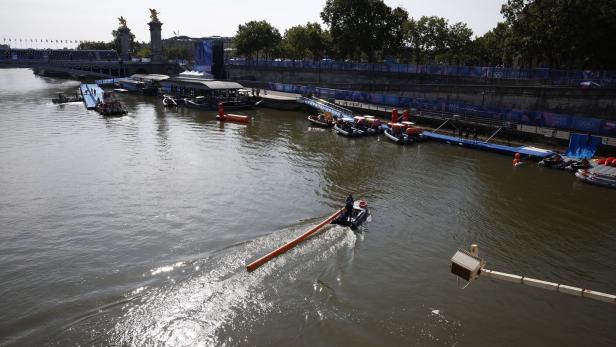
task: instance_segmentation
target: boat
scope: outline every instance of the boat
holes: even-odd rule
[[[57,92],[57,96],[54,98],[52,98],[52,102],[55,104],[60,104],[74,102],[81,102],[83,101],[83,97],[77,93],[73,96],[68,97],[63,93],[65,92]]]
[[[606,174],[598,172],[591,170],[586,169],[584,170],[578,170],[575,174],[576,177],[583,182],[610,188],[616,189],[616,171],[612,174]]]
[[[102,101],[99,97],[96,104],[95,110],[104,116],[120,116],[126,114],[127,112],[123,105],[118,101],[113,93],[109,91],[104,91],[102,97]]]
[[[222,102],[225,108],[229,110],[234,110],[251,109],[261,104],[263,100],[255,98],[251,98],[249,99],[231,100],[219,101],[218,103]],[[217,102],[214,102],[211,107],[214,111],[217,107]]]
[[[563,170],[573,162],[572,160],[567,160],[564,158],[559,154],[555,154],[555,155],[550,156],[543,159],[537,164],[542,167],[543,167]]]
[[[165,95],[164,95],[162,100],[163,106],[168,107],[174,107],[178,106],[178,104],[175,99],[174,100],[171,96]]]
[[[386,129],[384,132],[387,138],[393,142],[400,144],[411,144],[415,142],[423,140],[422,129],[414,126],[413,127],[414,123],[405,121],[401,123],[393,123],[390,128]]]
[[[340,209],[331,215],[323,221],[303,234],[279,247],[267,254],[250,263],[246,266],[246,270],[250,272],[254,271],[261,266],[278,256],[288,251],[320,231],[328,225],[335,224],[348,226],[355,230],[366,221],[368,220],[369,214],[367,203],[365,200],[359,200],[354,203],[353,211],[351,214],[351,218],[339,218],[346,212],[345,208]]]
[[[317,115],[310,115],[306,118],[315,125],[322,127],[330,127],[334,125],[333,120],[331,113],[327,112],[326,113]]]
[[[356,128],[354,123],[350,121],[347,121],[339,120],[339,122],[334,125],[334,130],[335,130],[337,134],[347,137],[356,137],[361,136],[365,134],[365,131],[361,129],[357,128]]]
[[[363,224],[369,217],[369,212],[367,202],[364,200],[359,200],[354,202],[353,209],[351,213],[344,212],[330,223],[349,227],[353,230],[357,230],[357,228]]]
[[[197,109],[210,110],[217,110],[219,104],[222,103],[227,110],[231,110],[250,109],[255,107],[259,105],[262,101],[261,99],[249,98],[251,99],[228,100],[221,101],[216,98],[207,98],[204,96],[198,96],[193,98],[186,98],[185,100],[186,106]]]
[[[194,98],[188,98],[184,99],[185,101],[185,105],[190,108],[201,109],[206,110],[210,110],[210,105],[208,101],[204,96],[198,96]]]
[[[216,119],[220,121],[229,121],[239,123],[250,123],[250,117],[248,116],[243,115],[227,114],[225,112],[225,107],[223,103],[218,104],[218,114],[216,115]]]
[[[602,158],[596,161],[596,165],[590,168],[578,170],[574,175],[583,182],[616,189],[616,157],[609,157],[607,158]]]
[[[565,169],[571,171],[575,172],[579,170],[581,170],[588,169],[592,167],[588,159],[579,159],[575,160],[572,160],[569,165],[566,166]]]

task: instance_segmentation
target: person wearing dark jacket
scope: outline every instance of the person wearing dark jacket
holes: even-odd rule
[[[343,219],[347,220],[351,218],[353,210],[354,200],[351,194],[349,194],[346,199],[345,202],[345,218]]]

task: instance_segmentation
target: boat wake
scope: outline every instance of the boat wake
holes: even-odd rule
[[[245,272],[245,264],[250,257],[259,256],[280,245],[290,238],[303,232],[306,226],[277,232],[223,251],[208,258],[191,264],[192,274],[180,281],[174,281],[146,292],[124,306],[108,336],[108,342],[114,345],[167,345],[182,346],[217,345],[233,342],[240,337],[230,332],[239,327],[244,331],[252,324],[279,310],[276,298],[277,291],[295,281],[298,276],[341,250],[354,248],[357,237],[350,229],[338,226],[330,226],[323,232],[284,255],[277,258],[252,273]],[[168,271],[173,272],[176,264],[151,270],[152,275]]]

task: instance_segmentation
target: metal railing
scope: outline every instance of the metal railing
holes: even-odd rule
[[[544,84],[556,86],[580,86],[580,82],[592,81],[603,87],[616,87],[616,71],[566,70],[543,68],[526,69],[520,68],[467,66],[432,65],[385,63],[364,63],[329,61],[258,60],[234,59],[229,59],[224,62],[229,66],[246,66],[301,69],[311,69],[327,71],[354,71],[411,74],[425,74],[447,76],[454,76],[478,78],[489,80],[521,80],[534,81]]]

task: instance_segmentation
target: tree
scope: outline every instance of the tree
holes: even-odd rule
[[[471,51],[471,38],[474,32],[464,23],[458,22],[448,28],[446,43],[447,49],[446,58],[449,65],[454,64],[461,65],[466,63],[467,57]]]
[[[292,27],[285,31],[285,34],[282,43],[284,55],[293,59],[302,59],[310,57],[315,60],[322,58],[326,54],[328,41],[327,33],[322,30],[321,26],[317,23],[309,23],[304,26],[301,25]]]
[[[511,29],[511,42],[515,49],[521,63],[528,66],[545,65],[552,67],[573,67],[608,68],[616,66],[616,53],[608,42],[612,42],[616,34],[616,6],[613,0],[509,0],[502,7],[501,11]]]
[[[76,49],[83,50],[103,50],[114,49],[113,45],[111,42],[95,41],[84,41],[79,43],[79,44]]]
[[[164,48],[164,55],[169,59],[177,59],[190,60],[194,59],[194,51],[192,51],[186,48],[174,47],[170,47],[172,48]]]
[[[511,66],[513,61],[515,49],[511,37],[511,28],[507,23],[501,22],[493,29],[482,36],[478,37],[474,40],[471,48],[472,52],[470,59],[470,63],[473,64],[487,66]]]
[[[407,12],[400,8],[393,11],[381,0],[327,0],[321,15],[322,20],[327,24],[336,50],[340,57],[350,57],[356,59],[363,55],[370,62],[375,61],[378,53],[384,50],[393,51],[402,47],[403,31],[404,22],[399,19]]]
[[[135,56],[139,58],[146,58],[151,56],[151,51],[149,47],[147,46],[142,46],[135,54]]]
[[[422,16],[419,20],[410,22],[408,36],[408,40],[414,53],[416,63],[421,64],[426,61],[434,61],[437,55],[444,53],[446,49],[446,44],[448,33],[449,33],[447,20],[441,17],[431,16]]]
[[[251,59],[255,53],[258,59],[260,53],[266,56],[273,56],[280,48],[280,43],[282,39],[279,31],[266,21],[252,21],[239,26],[234,40],[237,52],[239,55],[243,55]]]

